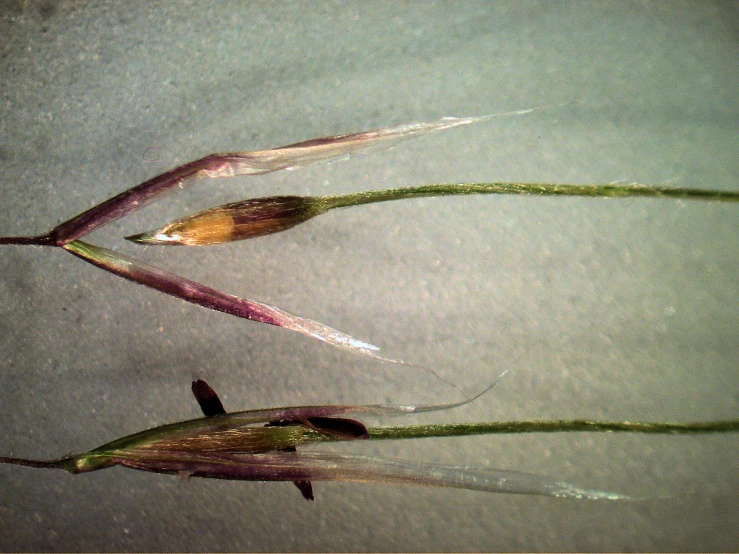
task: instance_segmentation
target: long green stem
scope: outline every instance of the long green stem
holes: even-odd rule
[[[550,196],[574,196],[619,198],[628,197],[644,197],[733,202],[739,201],[739,192],[685,188],[657,187],[636,184],[632,185],[601,184],[581,185],[533,183],[453,183],[449,184],[434,184],[415,187],[375,190],[349,194],[319,197],[320,203],[326,210],[335,208],[354,206],[371,203],[421,197],[453,195],[490,194],[512,194]]]
[[[566,420],[494,422],[455,424],[437,424],[408,426],[368,427],[369,440],[384,440],[479,435],[484,434],[504,434],[546,432],[620,432],[650,434],[695,434],[735,432],[739,431],[739,420],[679,423],[641,422],[621,422],[578,420]]]

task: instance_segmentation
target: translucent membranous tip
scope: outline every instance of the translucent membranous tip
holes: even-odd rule
[[[159,229],[127,237],[129,241],[149,245],[181,245],[194,246],[219,244],[272,234],[288,229],[322,213],[323,209],[318,201],[310,197],[288,196],[273,196],[242,201],[211,208],[185,218],[179,219]]]

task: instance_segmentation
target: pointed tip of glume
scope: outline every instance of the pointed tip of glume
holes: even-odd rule
[[[150,243],[151,239],[154,237],[149,233],[141,233],[124,237],[125,240],[139,244],[146,244]]]
[[[159,233],[155,231],[126,236],[124,239],[137,244],[148,245],[163,245],[176,243],[174,238]]]

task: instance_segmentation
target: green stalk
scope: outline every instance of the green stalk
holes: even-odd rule
[[[437,424],[404,426],[368,427],[369,440],[384,440],[497,434],[531,433],[540,432],[619,432],[649,434],[695,434],[735,432],[739,431],[739,420],[680,423],[595,421],[587,420],[563,420],[541,421],[534,420],[530,421],[496,422],[451,424]]]
[[[604,184],[580,185],[533,183],[452,183],[450,184],[436,184],[412,187],[366,191],[357,193],[318,197],[317,199],[325,210],[400,199],[437,196],[484,194],[512,194],[550,196],[574,196],[619,198],[628,197],[642,197],[733,202],[739,201],[739,192],[687,188],[655,187],[637,184],[629,185]]]

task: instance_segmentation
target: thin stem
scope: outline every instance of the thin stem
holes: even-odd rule
[[[6,457],[0,457],[0,464],[10,464],[34,468],[53,469],[64,469],[72,458],[68,457],[54,460],[35,460],[22,458]]]
[[[484,434],[504,434],[546,432],[620,432],[650,434],[691,434],[739,432],[739,420],[680,423],[638,422],[619,422],[579,420],[534,421],[495,422],[456,424],[439,424],[389,427],[368,427],[369,440],[384,440],[479,435]]]
[[[29,245],[52,246],[54,245],[54,238],[49,234],[45,235],[28,237],[0,237],[0,245]]]
[[[655,187],[637,184],[629,185],[602,184],[598,185],[580,185],[533,183],[452,183],[427,185],[415,187],[376,190],[340,195],[319,197],[321,204],[328,209],[410,198],[453,195],[492,194],[514,194],[548,196],[574,196],[619,198],[630,197],[643,197],[732,202],[739,201],[739,192],[685,188]]]

